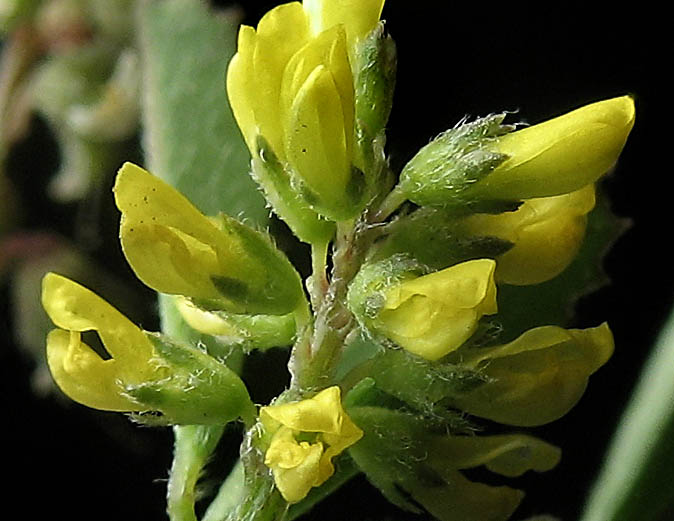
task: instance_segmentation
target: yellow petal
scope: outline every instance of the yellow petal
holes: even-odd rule
[[[336,25],[343,24],[346,31],[350,47],[363,38],[373,30],[379,20],[384,4],[384,0],[304,0],[303,5],[310,19],[312,33],[316,35]]]
[[[42,290],[42,303],[45,310],[52,320],[59,328],[70,331],[81,332],[93,330],[97,331],[108,352],[116,359],[132,365],[135,363],[142,364],[152,356],[153,349],[144,332],[107,302],[91,291],[65,277],[49,272],[43,279]]]
[[[122,249],[134,272],[145,284],[162,293],[182,295],[210,302],[209,306],[237,313],[286,314],[295,310],[303,295],[302,285],[297,273],[286,257],[276,248],[268,236],[249,227],[226,215],[210,218],[203,215],[179,192],[148,172],[130,163],[126,163],[119,172],[114,190],[117,204],[122,212],[120,232]]]
[[[265,14],[258,24],[252,63],[253,81],[251,100],[259,133],[267,140],[275,154],[281,159],[285,159],[283,147],[283,133],[279,111],[282,79],[289,60],[309,39],[307,18],[300,3],[293,2],[278,6]]]
[[[496,280],[509,284],[522,285],[537,284],[552,279],[563,271],[573,260],[581,247],[585,232],[587,221],[586,214],[595,207],[595,192],[593,184],[587,186],[574,192],[557,196],[527,200],[517,211],[494,215],[475,215],[466,219],[462,224],[469,233],[482,236],[494,236],[512,242],[515,246],[497,259]]]
[[[119,385],[120,375],[120,367],[115,359],[104,360],[94,352],[91,348],[81,341],[79,332],[56,329],[50,332],[47,338],[47,361],[52,377],[62,391],[73,400],[86,406],[102,410],[121,411],[137,411],[144,408],[124,395]]]
[[[348,415],[344,414],[342,418],[342,424],[339,434],[323,433],[321,439],[328,445],[321,458],[319,471],[318,484],[321,484],[334,474],[334,467],[332,463],[332,458],[340,454],[347,448],[353,445],[362,438],[364,434],[362,430],[350,419]]]
[[[122,213],[120,236],[123,251],[133,270],[140,280],[157,291],[172,294],[184,294],[203,299],[216,299],[222,296],[212,284],[210,276],[221,272],[220,265],[226,260],[219,258],[227,249],[220,232],[216,226],[202,214],[178,191],[143,169],[131,163],[125,163],[119,172],[114,188],[116,204]]]
[[[444,462],[451,461],[453,466],[458,469],[467,469],[484,465],[491,471],[510,477],[516,477],[529,470],[540,472],[548,471],[558,464],[561,456],[561,450],[543,441],[533,437],[519,434],[483,436],[446,436],[433,438],[428,449],[436,459],[431,459],[431,466],[433,461]]]
[[[352,128],[346,130],[343,114],[342,101],[332,73],[325,66],[319,65],[310,75],[297,93],[285,124],[285,149],[287,158],[301,178],[318,197],[322,204],[337,209],[343,205],[346,187],[351,175],[351,157],[346,132],[353,132]]]
[[[319,433],[317,439],[321,446],[321,451],[316,462],[315,475],[312,471],[313,486],[319,486],[334,474],[332,459],[361,438],[364,434],[352,421],[344,411],[341,402],[341,393],[339,387],[333,386],[322,391],[312,398],[296,402],[264,407],[260,409],[260,417],[267,430],[277,429],[270,445],[270,450],[275,447],[271,456],[266,456],[270,463],[265,462],[273,469],[281,460],[294,462],[306,456],[296,456],[307,453],[308,449],[303,452],[289,445],[296,442],[292,433]],[[284,455],[281,450],[287,450]]]
[[[462,263],[434,273],[403,282],[388,293],[384,307],[376,319],[375,328],[409,351],[430,360],[437,360],[461,346],[476,330],[478,322],[483,315],[494,314],[497,310],[494,277],[495,261],[488,259],[479,259]]]
[[[261,417],[268,416],[282,425],[298,431],[338,434],[341,432],[343,419],[345,415],[341,404],[340,391],[339,387],[333,386],[322,391],[312,398],[296,402],[262,407],[260,413]]]
[[[475,185],[475,193],[499,199],[521,199],[559,195],[577,190],[586,185],[593,183],[613,166],[622,150],[635,121],[634,100],[629,96],[623,96],[588,105],[551,120],[508,134],[498,139],[492,149],[509,157],[483,180]]]
[[[238,50],[230,62],[227,72],[227,92],[231,108],[234,116],[250,151],[254,153],[258,127],[255,117],[255,105],[256,97],[255,92],[256,84],[254,74],[253,57],[255,49],[255,30],[251,27],[243,25],[239,28],[238,45]]]
[[[450,468],[445,468],[442,475],[447,483],[439,486],[430,486],[421,483],[413,487],[410,491],[413,498],[424,506],[427,511],[440,521],[507,521],[521,501],[524,495],[521,491],[503,486],[496,487],[470,481],[459,472]]]
[[[345,132],[347,150],[351,150],[352,131],[353,127],[354,97],[353,79],[347,55],[346,36],[342,26],[335,26],[307,43],[293,55],[285,69],[281,86],[280,108],[285,122],[291,117],[291,111],[298,93],[314,70],[320,66],[329,71],[337,89],[341,104],[341,111],[344,121],[344,128],[352,130]]]
[[[317,482],[319,474],[319,465],[323,449],[321,443],[311,444],[304,442],[299,446],[302,453],[302,461],[297,465],[289,468],[275,467],[271,467],[276,486],[281,494],[288,503],[295,503],[304,499],[312,487],[317,486]]]
[[[521,426],[541,425],[558,419],[574,406],[583,394],[589,377],[610,358],[614,347],[613,338],[607,324],[583,330],[567,330],[554,326],[539,327],[528,331],[512,342],[498,347],[466,350],[460,354],[460,363],[481,370],[491,381],[480,386],[473,391],[455,398],[455,405],[466,412],[502,423]]]

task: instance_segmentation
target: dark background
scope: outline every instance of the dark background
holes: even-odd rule
[[[664,36],[657,13],[641,13],[639,5],[602,12],[556,4],[530,9],[513,7],[512,2],[498,8],[475,2],[459,7],[452,2],[404,2],[389,0],[383,16],[399,50],[398,84],[387,142],[392,165],[398,168],[435,135],[453,125],[465,115],[478,116],[502,110],[518,110],[517,119],[535,123],[593,101],[627,93],[636,96],[637,122],[616,170],[604,184],[617,215],[629,218],[632,224],[608,255],[605,268],[613,283],[580,303],[575,326],[586,327],[608,320],[616,337],[616,354],[591,380],[586,396],[574,410],[556,423],[532,431],[564,449],[563,463],[549,473],[527,476],[514,483],[527,491],[527,497],[513,519],[549,512],[567,521],[577,519],[586,494],[602,462],[605,448],[657,331],[671,307],[674,282],[670,266],[669,160],[656,161],[670,152],[658,141],[660,112],[671,105],[655,98],[659,91],[671,88],[658,71],[665,63],[661,52]],[[164,519],[165,482],[171,459],[171,431],[133,426],[123,416],[90,410],[76,404],[59,404],[52,398],[35,398],[27,384],[31,363],[11,344],[11,325],[3,283],[0,323],[4,346],[0,358],[3,446],[13,464],[4,472],[12,483],[3,493],[29,519],[51,518],[148,521]],[[395,512],[363,478],[357,478],[313,512],[312,519],[394,519]],[[62,232],[69,224],[68,209],[57,208],[40,196],[39,184],[48,178],[34,171],[31,182],[20,185],[23,204],[33,213],[49,216],[48,225]],[[45,168],[58,162],[57,154],[49,152],[49,137],[40,137],[47,141],[38,159],[28,153],[38,142],[25,142],[12,160],[29,158]],[[245,2],[245,23],[254,25],[274,2]],[[273,352],[270,364],[284,364],[284,353]],[[235,453],[236,432],[231,432],[229,453]],[[45,129],[36,121],[37,133]]]

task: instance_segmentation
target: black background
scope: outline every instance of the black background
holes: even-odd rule
[[[577,519],[583,500],[601,463],[606,446],[658,329],[671,306],[673,283],[670,258],[670,164],[667,145],[660,142],[659,121],[672,106],[656,95],[671,88],[659,71],[672,60],[664,61],[663,44],[666,36],[657,14],[638,5],[601,11],[555,3],[527,9],[507,3],[498,8],[475,2],[458,6],[453,2],[404,2],[390,0],[384,11],[388,29],[398,44],[399,64],[395,102],[388,133],[388,149],[393,167],[400,167],[422,144],[466,115],[477,116],[503,110],[518,110],[517,119],[534,123],[596,100],[629,93],[636,97],[637,117],[635,128],[614,174],[605,183],[616,214],[631,219],[632,225],[609,254],[605,267],[613,283],[580,303],[575,326],[586,327],[608,320],[616,336],[616,354],[591,380],[586,396],[567,417],[533,432],[564,449],[563,462],[550,473],[527,476],[515,482],[528,493],[514,520],[546,511],[569,521]],[[171,431],[133,426],[122,416],[33,396],[27,383],[31,364],[12,344],[4,284],[1,323],[4,346],[0,358],[3,446],[10,464],[4,472],[11,484],[3,486],[3,497],[28,519],[163,520],[165,482],[171,458]],[[313,520],[392,519],[395,512],[364,479],[357,478],[312,513]],[[35,191],[42,178],[35,172],[31,183],[19,183],[24,204],[50,227],[62,231],[69,226],[67,209],[56,208]],[[245,2],[245,22],[253,25],[275,2]],[[56,154],[46,152],[36,161],[42,166],[57,162]],[[34,141],[28,141],[16,155],[24,160]],[[284,364],[284,353],[271,353],[272,364]],[[236,452],[236,432],[231,432],[229,454]]]

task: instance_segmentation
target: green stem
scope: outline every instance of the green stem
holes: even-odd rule
[[[313,309],[317,312],[328,289],[328,280],[326,271],[327,265],[327,258],[329,241],[311,244],[312,273],[310,277],[307,281],[308,288]]]
[[[242,489],[239,493],[240,500],[236,508],[230,511],[226,518],[212,517],[208,521],[265,521],[285,521],[288,510],[288,505],[274,485],[274,481],[270,470],[264,463],[264,454],[259,445],[263,445],[261,438],[264,433],[257,425],[247,431],[241,449],[241,461],[244,476]],[[236,483],[236,475],[231,481],[231,485],[235,490],[241,482]]]
[[[405,194],[401,189],[401,185],[397,185],[386,197],[376,212],[372,216],[371,222],[377,223],[382,222],[386,219],[404,203],[407,198]]]
[[[244,468],[241,460],[238,460],[228,476],[221,485],[216,496],[205,512],[202,521],[223,521],[243,500],[245,490],[244,487]]]
[[[224,430],[224,426],[187,425],[174,427],[175,442],[174,447],[174,458],[170,474],[167,492],[167,512],[171,521],[196,521],[195,507],[196,497],[196,485],[203,468],[216,446]]]

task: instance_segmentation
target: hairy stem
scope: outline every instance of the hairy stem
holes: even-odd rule
[[[174,446],[174,457],[167,492],[167,512],[171,521],[196,521],[195,507],[196,497],[196,485],[203,468],[218,442],[224,430],[224,426],[189,425],[189,426],[174,426],[175,441]]]

